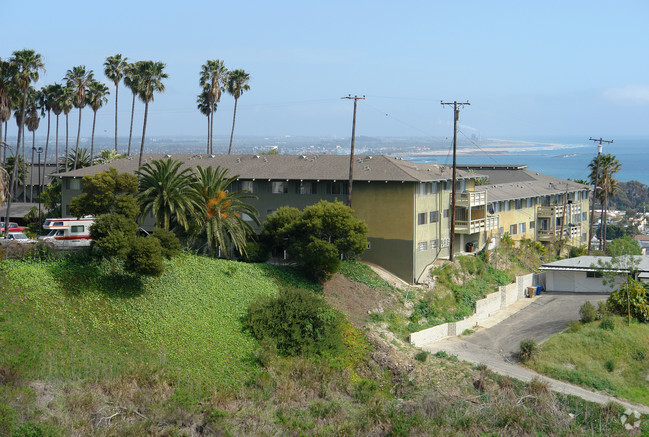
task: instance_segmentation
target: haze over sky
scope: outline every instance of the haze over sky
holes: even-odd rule
[[[257,1],[235,2],[211,1],[114,1],[110,2],[33,0],[28,3],[1,1],[0,57],[7,59],[14,50],[33,49],[41,54],[47,69],[37,86],[62,81],[67,69],[83,64],[114,91],[114,87],[103,74],[104,58],[120,52],[131,61],[153,59],[167,64],[166,93],[157,95],[149,110],[148,136],[206,135],[206,119],[196,108],[199,69],[207,59],[222,59],[229,69],[242,68],[251,74],[250,90],[239,99],[236,135],[350,136],[353,102],[339,98],[349,94],[367,95],[358,107],[357,136],[452,136],[452,110],[442,108],[439,101],[470,100],[472,105],[461,112],[462,131],[493,138],[517,137],[649,135],[649,25],[649,2],[643,1],[400,1]],[[234,99],[224,93],[215,118],[215,135],[229,135]],[[97,135],[113,135],[114,95],[98,114]],[[131,92],[120,87],[120,136],[128,135]],[[92,111],[85,109],[82,129],[89,137]],[[144,106],[136,104],[136,129],[140,129]]]

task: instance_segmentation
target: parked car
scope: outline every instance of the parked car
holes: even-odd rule
[[[20,226],[14,222],[9,222],[9,232],[24,232],[27,228],[28,227]],[[4,233],[5,231],[5,224],[4,222],[0,222],[0,233]]]
[[[15,241],[19,243],[28,243],[34,241],[27,236],[27,235],[22,232],[12,232],[10,231],[8,235],[5,239],[11,241]]]

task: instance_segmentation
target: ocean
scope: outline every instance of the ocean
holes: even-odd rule
[[[598,143],[580,138],[568,138],[498,139],[464,141],[458,147],[457,164],[525,164],[531,170],[565,179],[587,179],[589,173],[588,164],[596,157]],[[627,137],[629,138],[613,138],[613,144],[603,143],[603,154],[609,153],[614,155],[621,164],[621,168],[615,178],[620,181],[635,180],[649,185],[649,138]],[[452,164],[452,157],[448,149],[431,151],[431,153],[422,152],[410,155],[402,155],[403,159],[425,163]]]

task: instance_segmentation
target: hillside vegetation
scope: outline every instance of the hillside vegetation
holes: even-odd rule
[[[407,345],[367,328],[366,335],[343,320],[344,350],[337,357],[313,356],[280,357],[269,345],[259,345],[242,328],[242,317],[256,298],[278,295],[284,287],[298,287],[320,294],[322,289],[290,269],[265,265],[236,263],[184,254],[166,263],[161,278],[147,278],[126,273],[118,262],[87,263],[72,259],[53,261],[0,261],[0,435],[93,436],[154,435],[158,436],[247,435],[516,435],[540,432],[547,435],[624,435],[617,406],[600,407],[571,397],[551,394],[543,383],[525,384],[492,374],[482,366],[473,367],[452,356],[433,356],[415,351]],[[364,325],[361,309],[399,292],[386,285],[361,264],[349,264],[342,270],[356,280],[352,281],[339,274],[325,287],[327,299],[334,299],[341,312],[354,305],[356,326]]]

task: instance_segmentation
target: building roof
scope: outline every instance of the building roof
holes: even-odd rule
[[[626,272],[630,268],[626,266],[634,265],[638,272],[645,273],[649,272],[649,256],[625,256],[617,258],[618,263],[611,264],[613,257],[603,256],[582,256],[578,257],[565,259],[545,264],[540,267],[541,270],[564,271],[594,271],[602,269],[605,266],[611,265],[611,268],[605,270],[620,272]]]
[[[239,175],[239,179],[298,180],[338,180],[343,181],[349,179],[349,155],[219,155],[175,154],[144,154],[143,164],[158,159],[170,158],[183,162],[183,168],[196,166],[228,168],[232,175]],[[388,181],[411,182],[445,181],[452,178],[452,167],[435,164],[421,164],[382,155],[359,155],[354,157],[354,181]],[[119,172],[134,173],[138,167],[138,156],[132,156],[107,163],[58,174],[59,177],[81,177],[98,173],[113,167]],[[470,179],[482,176],[473,172],[458,170],[457,179]]]
[[[458,167],[468,171],[476,172],[486,176],[488,180],[487,185],[479,185],[475,186],[475,191],[488,191],[488,201],[499,201],[550,195],[561,194],[565,193],[567,188],[569,192],[593,189],[590,186],[528,170],[526,165],[463,165]]]

